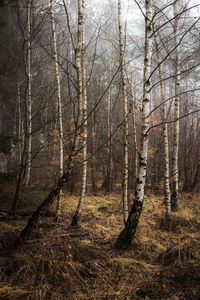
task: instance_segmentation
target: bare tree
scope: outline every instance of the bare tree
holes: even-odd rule
[[[177,44],[178,30],[178,24],[179,18],[177,15],[177,1],[175,1],[173,5],[174,13],[174,38],[175,46],[177,46],[175,51],[175,89],[174,110],[174,121],[175,119],[174,125],[173,146],[172,167],[172,187],[171,204],[172,210],[178,209],[177,208],[178,204],[179,190],[179,181],[178,177],[179,173],[178,168],[178,162],[179,140],[179,115],[180,107],[179,109],[180,103],[179,103],[180,85],[180,54],[179,45]]]
[[[86,76],[85,55],[85,5],[84,0],[82,0],[80,9],[79,13],[82,13],[82,29],[81,27],[82,35],[81,58],[82,80],[82,84],[83,92],[82,90],[83,111],[83,155],[82,178],[81,191],[81,195],[79,200],[78,205],[72,220],[72,225],[78,225],[78,222],[80,217],[83,204],[85,197],[86,188],[87,176],[87,97],[86,84],[87,84],[86,80]]]
[[[127,89],[125,71],[125,62],[124,53],[123,36],[122,32],[121,13],[121,0],[118,0],[118,20],[119,40],[120,59],[121,75],[122,86],[123,102],[123,118],[124,134],[123,132],[124,139],[123,148],[124,154],[123,175],[123,205],[124,223],[128,222],[127,221],[128,215],[128,108],[127,93]]]
[[[56,111],[57,111],[56,120],[58,122],[59,126],[59,157],[60,177],[62,177],[63,173],[64,152],[63,145],[63,127],[62,112],[61,91],[61,86],[59,69],[58,60],[57,46],[56,33],[55,23],[54,14],[54,7],[53,0],[50,0],[50,13],[52,30],[53,50],[53,54],[55,69],[56,84],[57,86],[56,88],[57,92]],[[62,190],[60,190],[58,197],[57,204],[56,217],[56,221],[59,222],[61,213],[61,212]]]
[[[125,227],[121,232],[116,241],[115,246],[117,248],[123,248],[129,246],[131,243],[136,231],[142,209],[144,196],[144,191],[146,176],[147,167],[148,149],[148,134],[149,124],[150,102],[150,93],[151,85],[150,81],[151,69],[152,43],[153,33],[152,24],[152,0],[146,0],[145,3],[146,10],[145,25],[145,47],[144,70],[143,92],[142,113],[141,138],[141,147],[139,157],[139,167],[138,172],[136,189],[136,193],[133,205],[129,214]]]
[[[165,99],[165,88],[163,80],[163,72],[161,62],[160,52],[157,39],[157,34],[154,26],[154,32],[155,30],[154,37],[155,45],[157,58],[157,62],[159,66],[158,70],[159,70],[160,90],[161,99],[163,107],[163,124],[164,122],[163,129],[164,149],[164,193],[165,197],[166,215],[166,219],[169,220],[171,215],[171,198],[170,187],[170,183],[169,178],[170,180],[169,171],[169,154],[168,133],[168,125],[166,121],[167,121],[167,107]]]

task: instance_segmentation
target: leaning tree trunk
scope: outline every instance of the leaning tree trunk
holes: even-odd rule
[[[175,119],[174,125],[173,146],[172,167],[172,189],[171,202],[171,206],[172,210],[176,210],[178,208],[179,188],[179,179],[178,172],[179,174],[178,166],[178,162],[179,140],[179,103],[180,85],[180,74],[179,76],[180,68],[180,59],[179,46],[177,46],[175,56],[175,90],[174,111],[174,121]],[[178,25],[177,8],[177,1],[175,1],[173,6],[174,10],[174,18],[175,16],[174,25],[174,35],[175,47],[177,44]]]
[[[82,88],[81,55],[81,40],[82,42],[81,33],[81,28],[82,16],[83,15],[79,14],[78,27],[78,32],[77,45],[75,51],[75,61],[77,76],[77,88],[78,108],[78,112],[75,133],[74,140],[71,152],[69,156],[68,166],[67,166],[66,170],[63,174],[58,183],[52,190],[44,200],[37,210],[35,211],[25,227],[21,232],[16,242],[15,247],[18,248],[21,244],[27,240],[36,226],[40,218],[45,215],[49,207],[54,201],[59,194],[65,183],[69,181],[71,173],[74,167],[75,159],[78,152],[78,148],[80,136],[80,132],[82,119]],[[80,0],[79,1],[79,7],[80,5]]]
[[[152,23],[151,25],[152,17],[152,0],[146,0],[146,7],[145,30],[145,50],[144,67],[143,100],[142,107],[141,142],[141,148],[139,158],[139,166],[137,182],[135,199],[127,220],[125,227],[121,232],[116,241],[115,246],[117,248],[124,248],[128,247],[131,243],[135,235],[139,220],[142,209],[144,196],[144,188],[145,184],[147,167],[148,149],[148,140],[149,124],[150,102],[150,94],[151,86],[150,81],[151,67],[152,45]]]
[[[163,109],[163,123],[164,121],[163,129],[164,149],[164,192],[165,198],[166,216],[166,220],[170,220],[171,214],[171,200],[169,170],[169,153],[168,136],[168,132],[167,115],[167,107],[165,99],[165,90],[163,78],[163,74],[161,62],[160,51],[158,46],[157,35],[155,31],[154,35],[155,45],[157,57],[158,68],[159,72],[160,88],[161,98]]]
[[[83,90],[82,92],[83,112],[83,157],[82,176],[81,195],[74,215],[72,219],[72,225],[77,226],[79,221],[83,204],[85,197],[87,178],[87,102],[86,81],[86,77],[85,56],[85,35],[84,24],[85,20],[84,7],[84,0],[82,0],[82,2],[80,8],[79,14],[82,14],[82,45],[81,49],[82,67],[81,65],[82,71],[82,86]]]
[[[53,0],[50,0],[50,9],[51,23],[52,29],[53,49],[53,54],[55,69],[55,73],[57,89],[57,97],[56,108],[57,112],[56,116],[56,120],[59,124],[59,157],[60,177],[62,177],[63,173],[64,150],[63,147],[63,130],[62,111],[61,90],[60,76],[58,62],[57,44],[56,37],[55,21],[54,16],[54,11]],[[58,197],[57,203],[56,216],[56,221],[58,222],[60,221],[61,209],[62,194],[62,190],[60,190]]]
[[[32,111],[31,113],[32,108],[31,89],[31,6],[30,1],[28,1],[27,14],[27,58],[26,69],[28,84],[27,94],[26,113],[26,124],[27,128],[26,132],[27,138],[27,159],[26,166],[25,187],[27,187],[29,183],[30,179],[31,165],[31,159],[32,139],[31,135],[32,127]]]
[[[125,62],[124,55],[123,36],[122,32],[121,15],[121,0],[118,0],[118,20],[119,40],[120,59],[121,73],[122,88],[123,98],[123,115],[124,135],[124,144],[123,148],[124,152],[124,164],[123,169],[124,167],[123,174],[123,205],[124,223],[126,223],[128,216],[128,114],[127,93],[127,89],[125,75]]]

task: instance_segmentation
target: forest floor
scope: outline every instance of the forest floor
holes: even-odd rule
[[[27,222],[28,216],[24,217],[24,212],[30,211],[30,207],[23,205],[19,208],[20,214],[12,222],[1,216],[0,227],[1,248],[0,267],[1,271],[0,280],[0,299],[53,299],[57,300],[66,299],[72,300],[77,299],[157,299],[200,299],[200,195],[182,195],[178,212],[174,212],[170,227],[166,229],[162,224],[164,213],[163,197],[153,195],[145,197],[144,208],[135,238],[129,250],[114,250],[114,243],[123,225],[121,196],[116,193],[108,196],[103,195],[102,192],[97,192],[96,196],[88,195],[85,200],[80,227],[75,229],[70,226],[72,216],[78,201],[78,196],[65,196],[63,204],[62,224],[56,225],[53,220],[54,206],[50,209],[49,214],[40,221],[38,227],[20,251],[15,252],[11,249],[5,252],[7,240],[17,235]]]

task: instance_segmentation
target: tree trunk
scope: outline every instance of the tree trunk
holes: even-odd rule
[[[31,80],[32,82],[31,75],[31,5],[30,1],[28,1],[27,14],[27,58],[26,69],[28,84],[27,96],[26,109],[26,123],[27,129],[26,133],[27,137],[27,157],[26,166],[25,183],[25,187],[27,187],[29,183],[30,179],[31,165],[31,159],[32,139],[31,135],[32,127],[32,103],[31,92]]]
[[[112,174],[113,173],[112,168],[113,164],[112,157],[112,83],[109,88],[108,95],[107,117],[107,135],[108,139],[107,152],[107,173],[105,183],[105,190],[106,194],[109,194],[112,190],[113,185]],[[111,57],[109,67],[109,82],[111,79],[112,63],[113,59],[112,55],[113,55],[111,50]]]
[[[76,156],[78,152],[78,148],[80,136],[80,131],[82,119],[82,86],[81,63],[81,40],[82,42],[81,33],[81,28],[82,16],[83,15],[79,14],[78,29],[78,36],[77,47],[75,50],[75,60],[77,76],[77,85],[78,107],[78,112],[75,133],[74,140],[71,152],[69,156],[68,166],[60,179],[57,184],[48,195],[44,200],[37,210],[35,211],[25,227],[20,234],[16,242],[16,248],[18,248],[23,242],[27,240],[36,226],[40,218],[45,215],[48,208],[53,203],[55,199],[58,195],[66,182],[68,182],[72,171],[74,167],[74,161]],[[79,1],[79,7],[80,5],[80,0]]]
[[[172,189],[171,202],[171,206],[172,210],[176,210],[178,208],[179,188],[179,177],[178,162],[179,140],[179,119],[178,121],[179,115],[179,103],[180,85],[180,75],[178,75],[180,70],[180,55],[179,46],[177,46],[175,56],[175,90],[174,111],[174,120],[176,120],[174,123],[173,147],[172,166]],[[178,17],[176,17],[177,13],[177,1],[175,1],[173,6],[174,10],[174,37],[175,45],[177,45],[178,25]]]
[[[163,78],[163,73],[162,69],[160,53],[158,45],[157,36],[156,31],[154,34],[155,46],[156,50],[158,67],[159,73],[160,87],[161,99],[163,107],[163,123],[164,121],[163,129],[164,149],[164,192],[165,198],[166,216],[166,220],[169,220],[171,216],[171,195],[170,191],[169,170],[169,155],[168,134],[168,124],[166,123],[167,119],[167,108],[165,100],[165,90]]]
[[[72,168],[69,168],[63,175],[60,179],[58,183],[48,195],[42,203],[38,208],[33,214],[32,216],[25,227],[21,232],[17,240],[16,239],[15,248],[16,248],[20,247],[22,243],[26,241],[29,237],[35,228],[40,218],[45,215],[49,207],[53,202],[58,195],[59,195],[60,191],[65,183],[69,180],[69,178]]]
[[[130,94],[132,102],[131,103],[132,108],[131,111],[132,121],[133,131],[133,135],[135,150],[135,158],[134,165],[135,171],[133,175],[134,188],[136,188],[136,180],[138,173],[138,147],[137,138],[136,121],[135,107],[136,103],[135,98],[133,94],[132,84],[128,76],[127,71],[126,73],[129,86]]]
[[[53,54],[55,70],[56,83],[57,87],[57,95],[56,108],[57,112],[56,116],[56,120],[59,124],[59,157],[60,177],[62,177],[63,173],[64,150],[63,147],[63,131],[62,110],[61,91],[60,76],[58,62],[57,44],[56,37],[55,21],[54,16],[54,11],[53,0],[50,0],[50,8],[51,24],[52,28],[53,48]],[[62,194],[62,190],[60,190],[58,197],[57,203],[56,216],[56,221],[59,222],[60,220],[61,210]]]
[[[141,149],[139,157],[139,166],[137,182],[135,199],[127,220],[125,227],[120,234],[115,244],[115,248],[124,248],[129,247],[135,235],[139,220],[142,209],[144,196],[144,189],[146,177],[147,164],[148,152],[148,136],[149,124],[150,102],[150,89],[151,87],[149,78],[151,73],[151,67],[152,45],[152,23],[151,25],[152,17],[152,0],[146,0],[146,7],[145,30],[145,47],[144,70],[143,96],[142,111],[142,116],[141,139]]]
[[[97,189],[97,186],[95,180],[95,164],[94,159],[95,161],[94,155],[91,160],[91,176],[92,188],[92,192],[95,193]],[[95,114],[93,111],[92,116],[92,130],[91,128],[92,134],[91,132],[92,140],[92,153],[94,153],[95,149],[95,121]]]
[[[82,2],[80,6],[79,14],[81,19],[81,13],[82,15],[82,29],[81,27],[82,33],[82,45],[81,50],[82,66],[81,64],[82,72],[82,86],[83,90],[82,94],[83,108],[83,158],[82,175],[81,194],[76,211],[72,219],[72,225],[77,226],[78,226],[79,219],[80,217],[83,204],[85,197],[87,178],[87,99],[86,82],[86,78],[85,57],[85,33],[84,24],[85,20],[84,7],[84,0],[82,0]]]
[[[118,20],[119,40],[120,59],[121,73],[122,88],[123,98],[123,115],[124,135],[124,148],[123,146],[124,154],[124,164],[123,169],[124,167],[123,174],[123,205],[124,223],[126,223],[128,216],[128,114],[127,93],[127,89],[125,77],[125,62],[124,55],[123,36],[122,32],[121,15],[121,0],[118,0]]]

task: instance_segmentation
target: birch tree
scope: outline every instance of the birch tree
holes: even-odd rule
[[[113,89],[113,85],[111,82],[111,84],[108,91],[107,113],[107,137],[108,141],[107,150],[107,172],[105,182],[105,191],[106,193],[110,193],[112,191],[113,183],[112,177],[113,173],[113,168],[112,149],[112,105]],[[111,79],[112,74],[111,74],[113,66],[113,50],[111,50],[111,55],[109,65],[109,72],[108,70],[109,76],[109,82]]]
[[[54,7],[53,0],[50,0],[50,12],[52,31],[53,52],[53,54],[55,71],[56,85],[57,94],[56,109],[57,112],[56,117],[56,122],[58,122],[59,126],[59,161],[60,177],[62,177],[63,173],[64,150],[63,147],[63,130],[62,111],[61,90],[60,75],[59,71],[58,58],[57,46],[56,31],[55,24],[54,11]],[[60,190],[58,197],[57,204],[56,217],[56,221],[59,222],[61,213],[61,212],[62,190]]]
[[[163,109],[163,124],[164,122],[163,129],[164,150],[164,193],[165,197],[166,215],[166,219],[170,220],[171,210],[171,198],[170,187],[170,183],[169,178],[170,180],[169,171],[169,153],[168,134],[167,113],[167,107],[165,99],[165,91],[164,80],[161,61],[159,46],[158,45],[157,34],[154,25],[154,38],[156,51],[158,67],[159,74],[160,88],[160,92]]]
[[[174,124],[173,145],[172,166],[172,187],[171,204],[172,210],[178,209],[177,208],[178,204],[179,190],[179,177],[178,162],[179,140],[179,115],[180,107],[179,109],[180,103],[179,105],[180,83],[180,47],[179,47],[177,38],[178,36],[178,30],[179,18],[177,15],[177,1],[175,1],[173,5],[174,15],[174,42],[176,47],[175,54],[175,89],[174,110]]]
[[[144,197],[144,190],[146,178],[147,165],[148,151],[148,142],[149,136],[148,132],[149,126],[150,100],[150,92],[151,84],[149,79],[151,72],[152,43],[153,34],[152,25],[152,0],[146,0],[145,3],[146,10],[145,21],[145,48],[144,67],[143,90],[142,114],[141,137],[141,147],[139,157],[139,166],[137,180],[135,199],[130,212],[126,223],[124,228],[119,235],[115,244],[115,248],[124,248],[129,246],[134,238],[142,209]]]
[[[67,166],[62,176],[58,181],[58,182],[50,192],[45,198],[41,205],[35,210],[32,216],[29,220],[27,224],[21,232],[18,237],[15,244],[15,248],[18,248],[24,241],[28,239],[38,222],[41,217],[45,214],[49,207],[54,201],[59,194],[64,185],[68,182],[73,169],[75,164],[75,159],[78,152],[79,141],[80,139],[80,134],[82,119],[82,81],[81,58],[82,36],[82,24],[83,20],[81,0],[78,0],[78,25],[77,40],[75,49],[75,65],[77,77],[77,98],[78,102],[77,117],[76,126],[72,148],[69,157],[68,161]]]
[[[82,87],[83,91],[82,92],[83,112],[83,159],[82,174],[81,195],[79,200],[78,205],[72,220],[72,225],[78,225],[78,222],[80,217],[83,204],[85,197],[87,178],[87,98],[86,83],[87,85],[86,78],[85,55],[85,5],[84,0],[81,1],[82,19],[82,26],[81,30],[82,34],[81,59],[82,79]]]
[[[123,161],[124,159],[123,170],[123,207],[124,219],[124,223],[126,223],[128,216],[128,112],[127,93],[127,89],[125,71],[125,61],[124,54],[123,35],[122,31],[121,14],[121,0],[118,0],[118,20],[119,40],[120,61],[121,73],[122,88],[123,102],[123,118],[124,134],[123,132],[124,137],[124,141],[123,148],[124,154]]]
[[[132,84],[132,83],[128,76],[127,72],[126,71],[127,80],[128,82],[131,99],[131,115],[132,119],[133,135],[134,145],[135,149],[134,166],[134,175],[133,175],[135,180],[133,180],[135,184],[134,183],[134,187],[136,187],[136,180],[138,172],[138,145],[137,138],[136,121],[136,113],[135,111],[136,103],[133,91]]]

